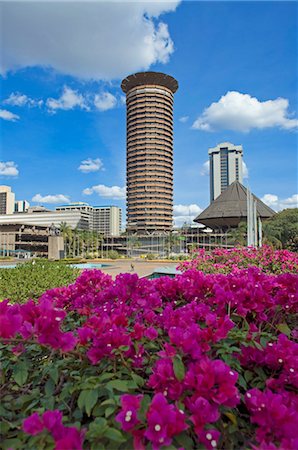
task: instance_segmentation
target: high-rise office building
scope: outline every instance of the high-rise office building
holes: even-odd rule
[[[56,207],[56,211],[78,211],[81,213],[83,222],[86,224],[86,229],[90,231],[94,231],[102,234],[106,236],[120,236],[121,232],[121,223],[122,215],[121,208],[114,206],[91,206],[87,203],[81,202],[73,203]]]
[[[173,94],[178,90],[178,82],[171,76],[156,72],[141,72],[129,76],[122,81],[121,88],[126,95],[127,115],[127,230],[138,233],[170,231],[172,227],[173,216]]]
[[[210,198],[211,202],[219,196],[229,185],[235,181],[243,182],[243,163],[242,159],[243,155],[243,149],[241,145],[234,145],[228,142],[218,144],[216,147],[208,149],[210,169]]]
[[[114,206],[93,206],[93,230],[97,231],[105,236],[120,236],[121,231],[121,227],[122,213],[121,208]]]
[[[15,209],[15,194],[11,191],[11,187],[2,185],[1,187],[0,185],[0,215],[7,214],[13,214]]]

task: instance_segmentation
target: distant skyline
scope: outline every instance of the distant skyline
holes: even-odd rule
[[[209,205],[208,148],[225,141],[242,146],[246,177],[244,184],[248,183],[253,193],[275,210],[297,206],[297,62],[297,2],[193,2],[183,1],[145,2],[91,2],[67,1],[60,4],[55,2],[2,1],[0,5],[2,16],[0,126],[0,184],[11,186],[18,199],[26,199],[32,204],[42,204],[53,209],[61,203],[83,201],[93,205],[115,204],[123,208],[125,218],[126,140],[125,98],[120,88],[121,78],[138,71],[149,70],[165,72],[175,77],[179,84],[174,103],[174,213],[176,226],[188,222]]]

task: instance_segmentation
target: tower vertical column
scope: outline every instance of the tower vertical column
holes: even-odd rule
[[[170,231],[172,227],[173,213],[173,95],[178,88],[178,82],[172,77],[163,73],[151,72],[143,72],[128,76],[122,82],[121,87],[126,94],[127,116],[127,231],[142,233],[157,231]]]

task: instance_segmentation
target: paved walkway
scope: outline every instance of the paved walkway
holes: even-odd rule
[[[144,276],[149,275],[157,268],[162,267],[177,267],[178,262],[163,261],[163,262],[152,261],[134,260],[119,260],[115,261],[104,261],[103,264],[111,265],[109,267],[101,269],[103,272],[109,274],[114,278],[121,273],[137,273],[140,277]],[[134,271],[131,270],[131,264],[135,265],[134,266]],[[97,262],[103,262],[98,260],[97,260]]]

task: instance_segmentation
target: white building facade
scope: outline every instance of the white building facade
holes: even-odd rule
[[[119,236],[121,232],[121,221],[122,217],[121,208],[112,205],[110,206],[91,206],[87,203],[81,202],[76,203],[72,203],[67,205],[63,205],[56,207],[56,211],[79,211],[82,215],[88,224],[88,230],[96,232],[102,234],[106,236]]]
[[[50,226],[53,224],[59,228],[61,223],[65,223],[73,229],[77,228],[83,230],[85,229],[88,230],[88,223],[84,219],[79,211],[47,211],[45,212],[27,212],[23,213],[11,214],[0,215],[0,224],[26,224],[33,225]]]
[[[121,230],[122,212],[120,207],[114,206],[93,206],[93,230],[101,233],[106,236],[120,236]]]
[[[211,202],[217,198],[229,185],[235,181],[243,182],[243,149],[241,145],[237,145],[227,142],[219,143],[216,147],[208,149],[210,170],[210,200]]]
[[[0,215],[13,214],[15,209],[15,194],[11,191],[11,187],[9,186],[2,185],[1,187],[0,185]]]

